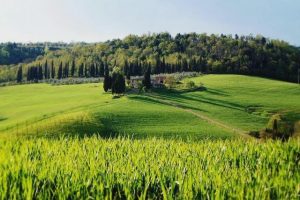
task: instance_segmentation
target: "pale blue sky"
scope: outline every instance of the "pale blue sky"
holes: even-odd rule
[[[300,45],[300,0],[0,0],[0,42],[13,41],[21,42],[50,41],[82,41],[91,42],[104,41],[108,39],[121,38],[129,34],[139,34],[167,31],[174,35],[179,32],[183,33],[192,32],[205,33],[246,34],[261,34],[272,38],[285,40],[295,45]]]

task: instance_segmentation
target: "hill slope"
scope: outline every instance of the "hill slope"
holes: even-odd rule
[[[272,113],[283,112],[295,120],[300,120],[300,87],[295,84],[254,77],[231,75],[208,75],[191,79],[197,83],[202,82],[208,90],[202,91],[177,91],[155,90],[151,93],[143,94],[130,94],[118,99],[112,99],[110,94],[104,93],[101,84],[92,84],[57,86],[53,86],[45,84],[38,84],[14,86],[0,88],[0,131],[6,135],[15,134],[34,134],[38,133],[59,134],[66,133],[74,135],[78,135],[98,133],[103,136],[128,135],[133,135],[137,137],[152,136],[203,138],[209,137],[214,138],[225,138],[240,137],[234,130],[248,131],[253,130],[259,130],[264,127]]]

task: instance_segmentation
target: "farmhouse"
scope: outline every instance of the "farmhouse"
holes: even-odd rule
[[[151,78],[151,83],[154,88],[159,88],[164,86],[165,78],[166,80],[166,75],[152,75]],[[135,76],[130,78],[130,85],[134,88],[138,88],[141,83],[142,85],[142,82],[144,78],[143,76]]]

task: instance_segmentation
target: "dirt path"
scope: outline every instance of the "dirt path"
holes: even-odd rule
[[[171,106],[176,107],[176,108],[194,115],[195,116],[209,123],[225,129],[233,132],[245,138],[254,138],[250,136],[249,136],[246,131],[236,128],[233,127],[216,120],[209,117],[201,113],[193,111],[192,109],[185,108],[185,107],[171,101],[160,98],[158,95],[153,95],[149,94],[151,95],[145,95],[161,103]]]

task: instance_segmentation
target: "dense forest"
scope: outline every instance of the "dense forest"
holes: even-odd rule
[[[7,65],[16,64],[24,62],[27,63],[35,60],[38,56],[42,56],[48,51],[52,50],[52,51],[72,46],[72,44],[60,43],[29,43],[25,44],[21,43],[12,43],[8,42],[10,43],[0,43],[0,65]]]
[[[177,34],[174,38],[168,33],[161,33],[138,36],[134,35],[130,35],[122,39],[117,39],[100,43],[85,44],[87,43],[67,44],[58,46],[54,44],[40,46],[41,49],[32,50],[32,47],[22,48],[24,47],[17,48],[12,44],[8,44],[0,46],[1,50],[0,64],[11,64],[22,63],[21,67],[14,65],[10,67],[2,66],[2,74],[0,70],[1,81],[8,80],[16,80],[17,69],[19,69],[18,76],[23,75],[21,79],[30,81],[35,80],[52,78],[81,77],[96,77],[103,76],[106,66],[111,72],[115,66],[122,68],[127,77],[138,75],[142,75],[146,69],[150,68],[152,74],[180,72],[185,71],[194,71],[206,73],[228,73],[254,75],[295,82],[297,81],[297,74],[300,67],[300,49],[291,45],[284,41],[268,39],[262,36],[215,35],[199,34],[194,33],[184,34]],[[9,52],[10,57],[5,57],[3,52]],[[34,58],[34,61],[26,62],[26,60]],[[19,54],[16,52],[23,52]]]

